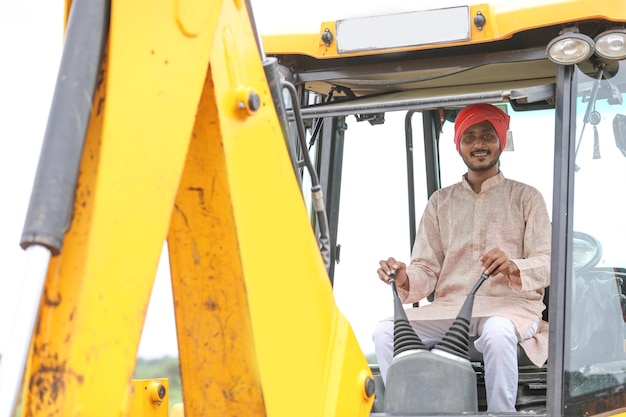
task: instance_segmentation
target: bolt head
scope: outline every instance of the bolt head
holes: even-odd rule
[[[249,96],[248,99],[248,107],[250,111],[255,112],[259,110],[261,106],[261,101],[260,97],[256,92],[252,91]]]
[[[242,87],[237,88],[236,97],[236,103],[237,109],[241,115],[248,116],[254,115],[261,107],[261,99],[258,93],[251,87]]]
[[[485,17],[481,12],[477,12],[473,20],[474,25],[479,29],[477,30],[482,30],[486,22],[486,18]]]
[[[375,382],[372,377],[368,377],[365,381],[365,387],[364,385],[365,393],[368,398],[374,395],[375,393]]]
[[[157,381],[151,381],[147,387],[149,397],[152,402],[160,405],[166,397],[167,391],[165,386],[161,382]]]
[[[327,27],[323,33],[322,32],[321,38],[323,42],[324,42],[326,46],[330,46],[330,45],[334,39],[334,37],[332,33]]]

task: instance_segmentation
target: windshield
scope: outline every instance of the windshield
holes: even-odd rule
[[[409,259],[412,246],[410,235],[405,130],[406,112],[390,112],[385,114],[383,124],[372,125],[367,122],[357,122],[353,116],[346,118],[345,140],[338,235],[337,243],[341,246],[340,262],[335,265],[335,297],[340,308],[350,321],[365,353],[373,355],[372,331],[377,322],[393,315],[392,293],[388,286],[381,283],[375,275],[379,260],[391,256],[404,260]],[[505,176],[531,185],[541,191],[550,214],[552,203],[555,110],[551,109],[532,111],[514,111],[511,106],[500,103],[511,117],[509,144],[501,159],[501,169]],[[418,222],[428,199],[424,146],[422,114],[417,112],[410,120],[414,137],[412,149],[414,169],[413,195],[415,199],[414,215]],[[446,121],[442,126],[438,149],[441,186],[445,187],[459,181],[467,169],[455,148],[453,139],[454,123]]]
[[[566,344],[564,374],[565,415],[575,416],[595,414],[626,407],[626,321],[625,300],[626,254],[623,240],[626,233],[626,219],[623,208],[624,197],[621,193],[626,176],[626,106],[622,98],[626,87],[626,71],[623,61],[618,65],[597,68],[579,68],[577,74],[576,129],[573,224],[574,228],[572,269],[574,278],[568,291]]]

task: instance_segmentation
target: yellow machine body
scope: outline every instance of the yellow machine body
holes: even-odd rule
[[[596,18],[614,19],[619,22],[626,14],[625,6],[621,0],[607,0],[599,3],[587,0],[559,0],[553,1],[529,0],[522,3],[507,1],[496,1],[492,3],[479,3],[467,2],[470,16],[482,15],[485,19],[485,25],[479,28],[475,25],[470,26],[471,31],[469,39],[465,40],[409,45],[395,48],[362,50],[357,52],[345,53],[338,52],[336,42],[325,43],[322,38],[326,30],[332,34],[332,39],[336,38],[338,25],[342,20],[322,22],[318,33],[297,33],[286,36],[281,34],[273,34],[265,36],[263,42],[267,52],[274,54],[302,54],[318,59],[330,59],[344,57],[358,57],[371,56],[388,53],[444,48],[486,43],[511,38],[514,34],[533,29],[552,25],[567,24],[585,19]],[[440,7],[434,4],[427,7],[421,5],[415,9],[435,9]],[[385,30],[384,27],[372,27],[373,32]],[[441,21],[436,24],[444,27],[451,22]]]

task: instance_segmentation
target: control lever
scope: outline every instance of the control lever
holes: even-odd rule
[[[471,318],[475,293],[489,276],[483,273],[470,292],[455,320],[440,342],[430,351],[411,327],[397,292],[395,274],[390,275],[390,279],[394,300],[394,359],[388,370],[385,391],[384,412],[391,414],[454,413],[478,412],[478,401],[476,375],[470,361],[469,352],[469,326]]]

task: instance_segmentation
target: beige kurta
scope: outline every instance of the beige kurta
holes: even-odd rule
[[[519,267],[521,280],[512,283],[508,277],[501,274],[488,278],[477,291],[473,308],[473,317],[503,316],[510,319],[521,335],[542,316],[544,290],[549,284],[551,236],[551,225],[545,203],[539,191],[532,187],[506,178],[500,173],[482,184],[481,192],[476,194],[464,177],[460,183],[438,190],[429,200],[420,223],[407,273],[410,280],[410,291],[397,289],[403,303],[414,303],[435,291],[435,300],[432,304],[407,310],[408,320],[453,319],[482,272],[479,256],[498,246]],[[532,338],[521,343],[530,360],[540,367],[547,359],[547,323],[543,322],[538,333]]]

